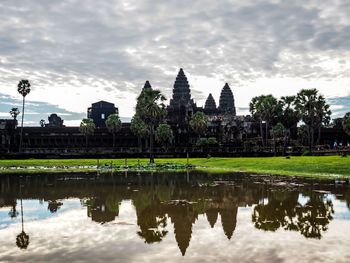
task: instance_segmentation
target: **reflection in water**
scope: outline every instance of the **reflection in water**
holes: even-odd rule
[[[60,208],[63,204],[63,203],[56,200],[51,201],[51,199],[48,203],[48,210],[52,213],[56,213]]]
[[[188,174],[130,174],[69,176],[61,175],[48,175],[26,176],[24,183],[19,176],[0,176],[1,192],[0,207],[11,207],[10,218],[14,217],[18,214],[16,208],[19,198],[21,207],[22,232],[17,236],[16,243],[20,248],[27,248],[29,243],[29,236],[24,232],[23,223],[23,210],[22,199],[35,199],[47,202],[47,208],[52,215],[59,213],[64,201],[69,198],[79,198],[83,207],[86,207],[87,215],[90,220],[104,225],[115,220],[119,215],[120,206],[123,200],[131,200],[136,212],[138,229],[136,234],[145,244],[159,243],[169,236],[170,223],[173,228],[173,233],[181,254],[185,255],[187,250],[190,245],[193,233],[193,228],[200,216],[204,216],[208,222],[210,228],[221,227],[224,234],[228,240],[233,239],[237,224],[237,218],[240,207],[252,207],[252,222],[256,229],[273,232],[279,229],[290,231],[297,231],[306,238],[321,239],[329,227],[334,215],[333,200],[338,199],[346,203],[350,207],[350,191],[348,183],[337,185],[332,182],[321,183],[316,181],[262,176],[234,175],[207,175],[196,172]],[[221,226],[217,223],[221,219]]]
[[[296,191],[269,191],[268,204],[260,204],[254,207],[254,211],[252,216],[252,220],[256,228],[268,231],[275,231],[280,228],[284,228],[286,230],[298,231],[307,238],[316,238],[320,239],[322,237],[322,233],[328,229],[328,225],[332,219],[333,209],[333,205],[331,200],[325,199],[323,195],[319,193],[311,192],[308,200],[305,205],[301,205],[298,201],[299,197],[299,193]]]
[[[29,235],[27,235],[24,231],[24,227],[23,210],[22,192],[22,188],[23,186],[21,182],[22,182],[22,177],[20,177],[20,186],[19,184],[20,192],[20,198],[21,216],[21,225],[22,229],[21,233],[17,235],[16,240],[16,245],[21,249],[27,249],[27,248],[29,244]]]

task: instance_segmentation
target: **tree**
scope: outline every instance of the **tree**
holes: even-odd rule
[[[262,96],[254,97],[252,100],[249,105],[250,111],[252,115],[255,119],[259,120],[260,126],[260,131],[263,145],[267,145],[268,137],[268,133],[270,125],[273,125],[277,123],[280,113],[281,109],[281,105],[280,105],[275,97],[271,95],[260,95]],[[265,138],[266,136],[265,142],[264,144],[263,133],[263,128],[262,124],[265,123],[266,127]]]
[[[113,149],[115,146],[115,136],[117,132],[121,129],[121,121],[118,114],[112,114],[110,115],[109,115],[105,123],[106,123],[106,126],[109,132],[112,133],[113,137]]]
[[[304,125],[300,125],[297,129],[297,133],[298,141],[303,145],[308,142],[308,130],[307,126],[303,124]]]
[[[45,127],[45,120],[43,119],[41,119],[39,123],[41,127]]]
[[[174,138],[172,129],[171,129],[170,125],[166,124],[160,124],[157,128],[155,132],[155,135],[156,141],[166,148],[167,148],[167,145],[172,143]]]
[[[196,112],[192,117],[189,123],[190,126],[193,131],[198,135],[198,140],[200,137],[200,136],[206,132],[208,125],[208,117],[202,112]]]
[[[345,132],[350,136],[350,112],[346,113],[344,117],[342,122],[342,126]]]
[[[17,120],[17,116],[20,114],[20,110],[19,112],[18,108],[12,108],[10,112],[9,112],[12,118],[16,121]]]
[[[316,128],[320,128],[324,123],[328,121],[331,113],[329,109],[329,105],[326,103],[325,98],[321,95],[319,95],[317,89],[303,89],[297,94],[296,101],[296,110],[300,113],[301,119],[305,124],[307,128],[308,136],[308,146],[311,153],[314,142],[314,133]]]
[[[138,144],[141,152],[142,145],[141,140],[146,138],[149,137],[150,133],[149,128],[145,122],[136,114],[135,114],[132,119],[131,122],[131,126],[130,128],[132,132],[138,139]]]
[[[291,130],[292,128],[296,128],[299,121],[300,121],[300,117],[299,113],[295,108],[296,97],[294,96],[285,96],[280,99],[279,103],[281,106],[281,112],[280,123],[284,126],[285,130],[285,134],[284,147],[289,142],[291,134]]]
[[[286,130],[284,126],[281,122],[278,122],[277,124],[272,127],[272,131],[274,147],[274,154],[276,154],[276,139],[278,139],[284,137],[285,137]]]
[[[143,90],[137,100],[136,113],[140,116],[141,120],[148,125],[150,133],[150,163],[154,163],[154,156],[153,152],[154,136],[155,127],[165,118],[166,114],[165,105],[163,103],[166,99],[159,90],[154,90],[149,88]]]
[[[316,127],[318,131],[317,144],[320,144],[321,134],[321,128],[325,125],[329,125],[331,118],[330,119],[331,114],[330,105],[326,104],[325,99],[323,96],[319,96],[319,98],[317,102],[316,103]]]
[[[89,119],[83,119],[80,124],[79,131],[85,135],[86,143],[86,148],[88,145],[88,136],[94,134],[94,131],[96,127],[92,119],[88,118]]]
[[[17,88],[18,86],[17,90],[22,96],[23,97],[22,112],[21,128],[20,139],[19,151],[21,151],[23,139],[23,129],[24,113],[25,101],[25,97],[30,93],[31,89],[30,90],[31,85],[28,80],[22,80],[18,83]]]
[[[279,138],[284,137],[285,133],[285,129],[286,130],[284,126],[280,121],[279,123],[278,123],[274,126],[272,130],[273,130],[274,137]]]

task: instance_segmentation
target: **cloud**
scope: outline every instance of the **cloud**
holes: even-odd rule
[[[263,94],[266,88],[272,88],[272,93],[277,95],[282,87],[264,87],[259,80],[282,78],[293,80],[301,78],[318,87],[327,80],[333,84],[326,96],[331,97],[339,96],[346,97],[350,91],[350,16],[350,3],[346,0],[333,1],[332,5],[322,0],[301,1],[253,0],[244,1],[226,0],[218,2],[206,0],[195,0],[190,2],[183,0],[145,0],[103,1],[85,0],[83,4],[78,0],[47,1],[43,0],[6,0],[0,2],[0,92],[14,96],[19,78],[29,78],[34,86],[29,99],[55,105],[71,112],[83,112],[91,103],[101,99],[109,100],[117,105],[122,116],[132,117],[136,99],[146,79],[150,80],[153,87],[161,89],[170,99],[174,80],[179,67],[183,67],[190,78],[193,97],[202,104],[209,92],[217,96],[225,82],[229,82],[232,88],[237,91],[236,101],[240,107],[247,107],[247,101],[257,93],[248,91],[250,86],[260,86],[258,93]],[[204,77],[222,84],[213,86],[197,80]],[[307,88],[301,85],[295,89]],[[246,94],[242,98],[243,88]]]
[[[332,114],[333,118],[337,118],[344,117],[345,113],[350,112],[350,93],[349,96],[343,97],[333,98],[329,100],[329,101],[333,107],[331,107],[332,111]]]
[[[25,114],[25,119],[24,124],[28,126],[39,126],[40,119],[48,120],[48,116],[52,113],[56,113],[60,116],[65,120],[64,125],[78,125],[81,119],[86,117],[86,113],[80,113],[70,112],[58,107],[58,106],[43,102],[37,102],[33,101],[35,102],[26,103]],[[14,98],[10,96],[6,95],[0,93],[0,118],[11,118],[9,112],[13,107],[17,107],[22,112],[22,100]],[[21,114],[17,119],[20,119]]]

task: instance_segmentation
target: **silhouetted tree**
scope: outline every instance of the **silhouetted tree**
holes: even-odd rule
[[[171,129],[170,125],[166,124],[160,124],[157,128],[155,132],[155,137],[157,142],[161,144],[163,147],[167,148],[167,145],[172,143],[174,138],[172,129]]]
[[[260,125],[260,131],[262,139],[263,144],[267,145],[268,135],[268,133],[270,126],[276,124],[278,120],[281,109],[281,105],[280,105],[275,97],[271,95],[260,95],[262,96],[254,97],[250,103],[249,108],[251,113],[253,117],[259,121]],[[264,144],[263,135],[263,125],[262,127],[263,122],[265,122],[266,127],[265,138],[266,136],[265,143]]]
[[[85,136],[86,144],[86,148],[88,145],[88,136],[94,134],[94,131],[96,127],[92,119],[88,118],[89,119],[84,119],[81,121],[79,129],[81,133],[83,133]]]
[[[113,149],[115,146],[115,136],[117,132],[121,129],[121,121],[118,114],[112,114],[110,115],[109,115],[105,123],[106,123],[106,126],[109,132],[112,133],[113,137]]]
[[[39,123],[41,127],[45,127],[45,120],[43,119],[41,119]]]
[[[342,126],[345,132],[350,136],[350,112],[346,113],[344,117],[342,122]]]
[[[202,112],[196,112],[191,118],[189,124],[191,128],[198,136],[198,141],[200,137],[200,136],[204,134],[206,132],[208,125],[208,117]]]
[[[22,148],[23,136],[23,129],[24,113],[25,101],[25,97],[30,93],[31,89],[30,90],[31,85],[28,80],[22,80],[18,83],[17,88],[18,92],[22,95],[23,99],[22,110],[21,130],[20,137],[20,141],[19,150],[20,152]]]
[[[285,134],[284,147],[289,142],[291,134],[291,130],[292,128],[296,128],[299,121],[300,121],[300,117],[299,112],[295,109],[296,97],[297,96],[285,96],[281,98],[279,102],[281,106],[281,114],[280,121],[283,125],[285,129]]]
[[[165,118],[166,114],[165,105],[163,103],[166,99],[159,90],[155,90],[148,88],[143,90],[137,100],[136,112],[144,122],[148,125],[150,133],[150,163],[154,163],[154,156],[153,152],[154,142],[154,137],[155,127]]]
[[[141,140],[144,139],[148,138],[150,135],[149,127],[147,125],[137,114],[135,114],[132,119],[131,122],[131,126],[130,128],[132,132],[138,139],[138,144],[141,152],[142,144]]]
[[[296,103],[296,108],[300,115],[302,120],[305,124],[307,128],[308,136],[308,142],[310,153],[314,144],[314,135],[315,129],[321,127],[321,125],[327,121],[331,113],[329,109],[329,105],[326,103],[325,98],[321,95],[319,95],[317,89],[303,89],[297,94]]]
[[[9,112],[12,118],[16,121],[17,120],[17,116],[21,113],[20,112],[18,108],[12,108],[10,112]]]

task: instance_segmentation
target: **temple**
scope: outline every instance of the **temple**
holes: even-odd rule
[[[205,156],[210,153],[219,156],[250,156],[258,154],[270,155],[272,151],[268,149],[261,150],[260,123],[249,115],[237,115],[234,95],[228,83],[223,84],[219,98],[215,99],[213,95],[209,94],[203,106],[198,106],[191,94],[190,84],[183,69],[181,67],[175,79],[169,104],[166,108],[167,113],[165,122],[171,126],[174,136],[174,146],[165,153],[162,145],[155,145],[155,155],[178,156],[186,156],[186,152],[190,152],[192,156]],[[115,147],[112,148],[112,134],[108,130],[105,123],[108,117],[112,114],[118,113],[118,109],[113,102],[99,101],[92,104],[87,110],[87,118],[91,118],[94,122],[96,127],[93,134],[89,135],[89,148],[86,147],[86,136],[82,134],[78,126],[74,127],[65,127],[63,119],[55,113],[51,114],[48,118],[48,124],[42,123],[41,127],[23,127],[23,142],[22,153],[18,152],[21,129],[18,125],[17,118],[0,120],[0,156],[15,156],[19,155],[41,157],[57,155],[66,157],[79,155],[124,157],[147,156],[148,152],[148,139],[144,138],[140,145],[140,139],[132,132],[130,123],[125,122],[115,136]],[[197,112],[204,112],[209,118],[208,128],[203,137],[208,138],[213,138],[216,143],[215,147],[197,147],[195,143],[198,139],[198,135],[191,130],[189,123],[192,117]],[[336,142],[345,145],[350,142],[350,138],[341,127],[336,126],[332,128],[321,128],[321,144],[332,145]],[[152,89],[151,83],[147,79],[140,93],[147,89]],[[295,151],[301,151],[299,146]],[[214,214],[211,218],[214,222]],[[297,134],[295,129],[292,133]],[[213,89],[220,87],[209,87]]]
[[[97,127],[106,127],[105,122],[107,119],[109,115],[118,113],[118,108],[116,108],[114,104],[104,101],[98,101],[100,102],[93,103],[91,107],[89,107],[87,113],[87,117],[92,119]]]
[[[170,99],[170,103],[167,109],[167,119],[168,123],[175,126],[180,129],[186,129],[188,123],[193,114],[197,111],[197,107],[194,101],[191,96],[190,86],[184,72],[182,68],[179,71],[174,84],[172,98]]]

